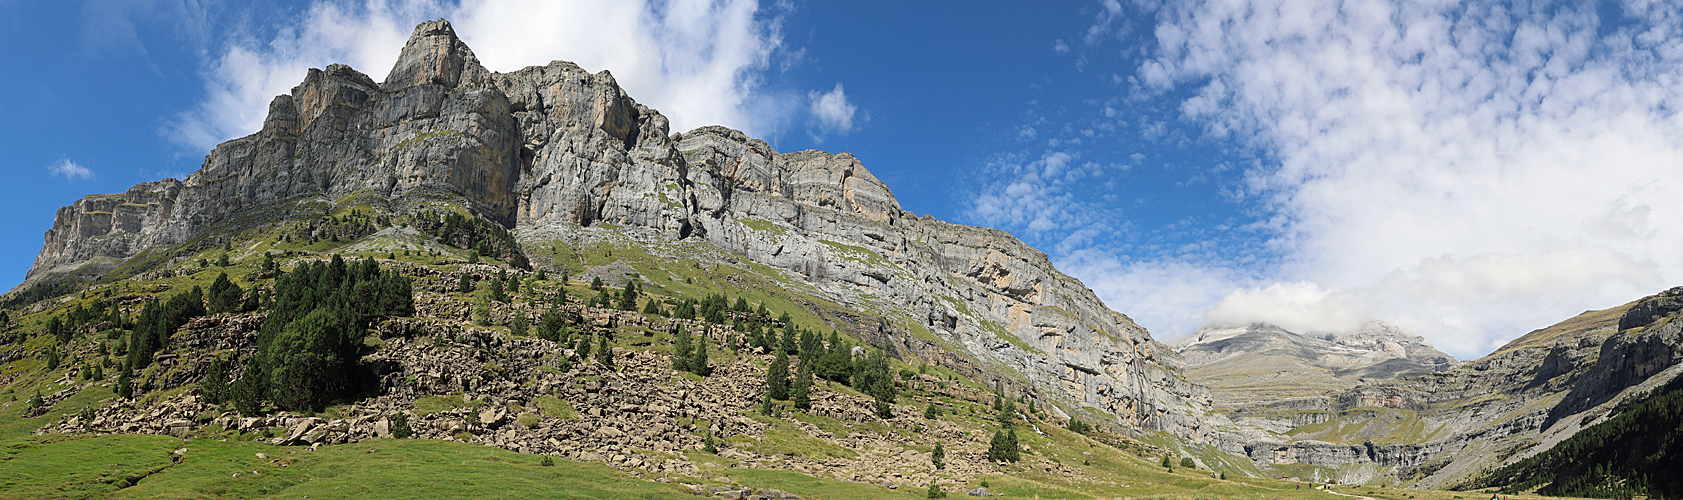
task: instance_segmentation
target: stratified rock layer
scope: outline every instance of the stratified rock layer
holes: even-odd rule
[[[273,101],[261,132],[219,145],[187,179],[144,184],[123,195],[94,195],[62,210],[24,286],[70,273],[102,271],[143,251],[192,241],[215,225],[269,204],[311,196],[332,199],[357,193],[392,197],[437,192],[461,196],[477,213],[531,235],[556,227],[594,226],[604,222],[673,239],[699,239],[816,284],[843,304],[869,311],[886,325],[855,325],[861,335],[905,347],[924,359],[971,368],[1008,390],[1121,424],[1169,431],[1198,440],[1209,438],[1198,409],[1208,404],[1209,392],[1169,372],[1174,354],[1126,316],[1108,309],[1080,282],[1055,270],[1044,254],[1001,231],[946,223],[904,212],[888,188],[851,155],[812,151],[780,153],[738,131],[716,126],[670,135],[666,117],[628,97],[606,70],[595,74],[561,61],[504,74],[488,72],[444,20],[418,25],[383,84],[342,64],[310,71],[302,84]]]
[[[1544,451],[1580,430],[1616,415],[1621,403],[1667,383],[1683,371],[1683,308],[1675,307],[1683,297],[1683,286],[1615,308],[1588,312],[1548,328],[1526,334],[1489,355],[1445,371],[1365,384],[1323,396],[1290,399],[1238,408],[1237,414],[1297,416],[1296,426],[1332,421],[1334,425],[1300,430],[1289,440],[1256,440],[1244,446],[1244,453],[1261,465],[1302,463],[1353,470],[1348,464],[1370,464],[1390,468],[1396,478],[1421,487],[1451,487],[1492,469]],[[1419,431],[1409,435],[1405,425],[1414,425]],[[1370,478],[1334,478],[1343,481],[1362,481]],[[1385,426],[1386,418],[1405,424]]]

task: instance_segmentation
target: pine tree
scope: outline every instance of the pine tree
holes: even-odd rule
[[[812,387],[813,373],[813,363],[809,362],[802,362],[795,378],[791,392],[791,399],[793,404],[797,409],[806,410],[811,410],[811,402],[810,395]]]
[[[474,295],[474,304],[472,310],[472,315],[474,320],[478,325],[487,326],[490,324],[490,317],[492,294],[490,290],[482,289]]]
[[[706,337],[702,336],[697,339],[693,356],[689,363],[689,370],[702,377],[706,377],[711,375],[711,369],[708,359],[707,344]]]
[[[770,399],[784,400],[788,399],[789,384],[789,359],[785,353],[779,351],[768,369],[766,382]]]
[[[216,314],[230,312],[235,312],[240,304],[243,292],[239,286],[231,282],[225,271],[219,273],[208,290],[209,313]]]
[[[634,277],[624,286],[619,301],[619,309],[626,311],[637,311],[636,305],[639,295],[639,280]]]
[[[125,399],[133,397],[132,380],[132,375],[126,363],[119,375],[116,394]]]
[[[608,335],[604,334],[599,337],[599,342],[597,348],[597,359],[599,363],[609,368],[614,368],[614,360],[612,350],[609,345],[609,340]]]
[[[932,465],[938,470],[944,469],[944,462],[945,454],[943,445],[941,442],[937,442],[931,454]]]
[[[797,339],[792,326],[786,326],[778,343],[778,348],[789,355],[795,355],[799,353]]]
[[[1006,436],[1003,430],[997,430],[995,434],[990,441],[989,448],[985,456],[988,460],[997,462],[1002,461],[1008,461],[1009,454],[1008,449],[1009,446],[1006,440]]]
[[[463,273],[459,278],[458,282],[457,291],[463,293],[467,293],[472,292],[474,288],[471,276],[467,273]]]
[[[491,300],[498,302],[507,303],[508,299],[504,287],[504,281],[501,277],[497,279],[493,279],[490,288]]]
[[[526,336],[529,325],[529,322],[524,311],[514,311],[514,316],[509,325],[511,335],[516,336]]]
[[[1008,428],[1006,437],[1007,451],[1006,459],[1012,462],[1018,462],[1020,459],[1021,448],[1017,437],[1013,428]]]
[[[561,340],[560,333],[565,323],[562,313],[556,308],[552,307],[541,316],[538,325],[537,332],[540,339],[558,342]]]
[[[671,359],[673,369],[680,371],[690,371],[690,361],[693,356],[692,341],[690,333],[681,325],[679,325],[674,335],[674,349]]]

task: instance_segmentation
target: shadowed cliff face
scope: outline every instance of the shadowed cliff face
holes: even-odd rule
[[[995,382],[1008,390],[1124,425],[1170,431],[1199,441],[1213,437],[1202,416],[1209,394],[1163,367],[1175,363],[1174,354],[1126,316],[1110,310],[1084,285],[1054,269],[1044,254],[1001,231],[952,224],[904,212],[888,188],[850,154],[807,151],[782,154],[736,130],[714,126],[671,135],[666,117],[627,96],[607,71],[591,73],[561,60],[504,74],[487,72],[444,20],[418,25],[383,84],[342,64],[311,71],[292,93],[275,98],[261,132],[219,145],[187,179],[144,184],[123,195],[94,195],[61,210],[25,286],[94,263],[106,269],[146,249],[186,243],[217,224],[284,200],[369,193],[396,198],[415,191],[459,194],[480,214],[514,228],[517,234],[606,223],[662,238],[702,240],[776,269],[881,322],[854,326],[862,336]]]

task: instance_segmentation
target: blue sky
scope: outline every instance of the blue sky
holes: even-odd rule
[[[558,59],[612,72],[633,97],[668,114],[678,130],[715,123],[742,129],[785,152],[811,148],[852,152],[891,187],[907,211],[1012,231],[1162,339],[1182,335],[1207,322],[1270,321],[1299,331],[1336,331],[1376,318],[1393,322],[1463,359],[1484,354],[1507,340],[1586,310],[1611,307],[1683,281],[1683,120],[1676,112],[1683,83],[1683,9],[1667,2],[1541,2],[1532,4],[1292,0],[952,2],[397,0],[262,2],[0,0],[8,77],[0,81],[0,166],[12,175],[2,198],[13,218],[0,245],[0,277],[8,287],[22,280],[57,209],[87,193],[120,192],[135,183],[192,172],[215,143],[255,131],[269,100],[301,81],[306,69],[340,61],[382,80],[415,22],[447,17],[486,65],[499,72]]]

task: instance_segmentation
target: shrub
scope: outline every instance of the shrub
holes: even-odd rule
[[[1183,457],[1180,461],[1180,467],[1185,468],[1191,469],[1196,468],[1194,459],[1190,457]]]
[[[391,421],[391,432],[393,437],[401,439],[409,437],[413,435],[413,431],[409,424],[406,414],[398,413]]]
[[[947,497],[947,495],[938,484],[931,484],[927,492],[926,498],[934,499]]]
[[[539,463],[540,466],[547,467],[553,466],[555,464],[551,456],[546,455],[542,457]]]

